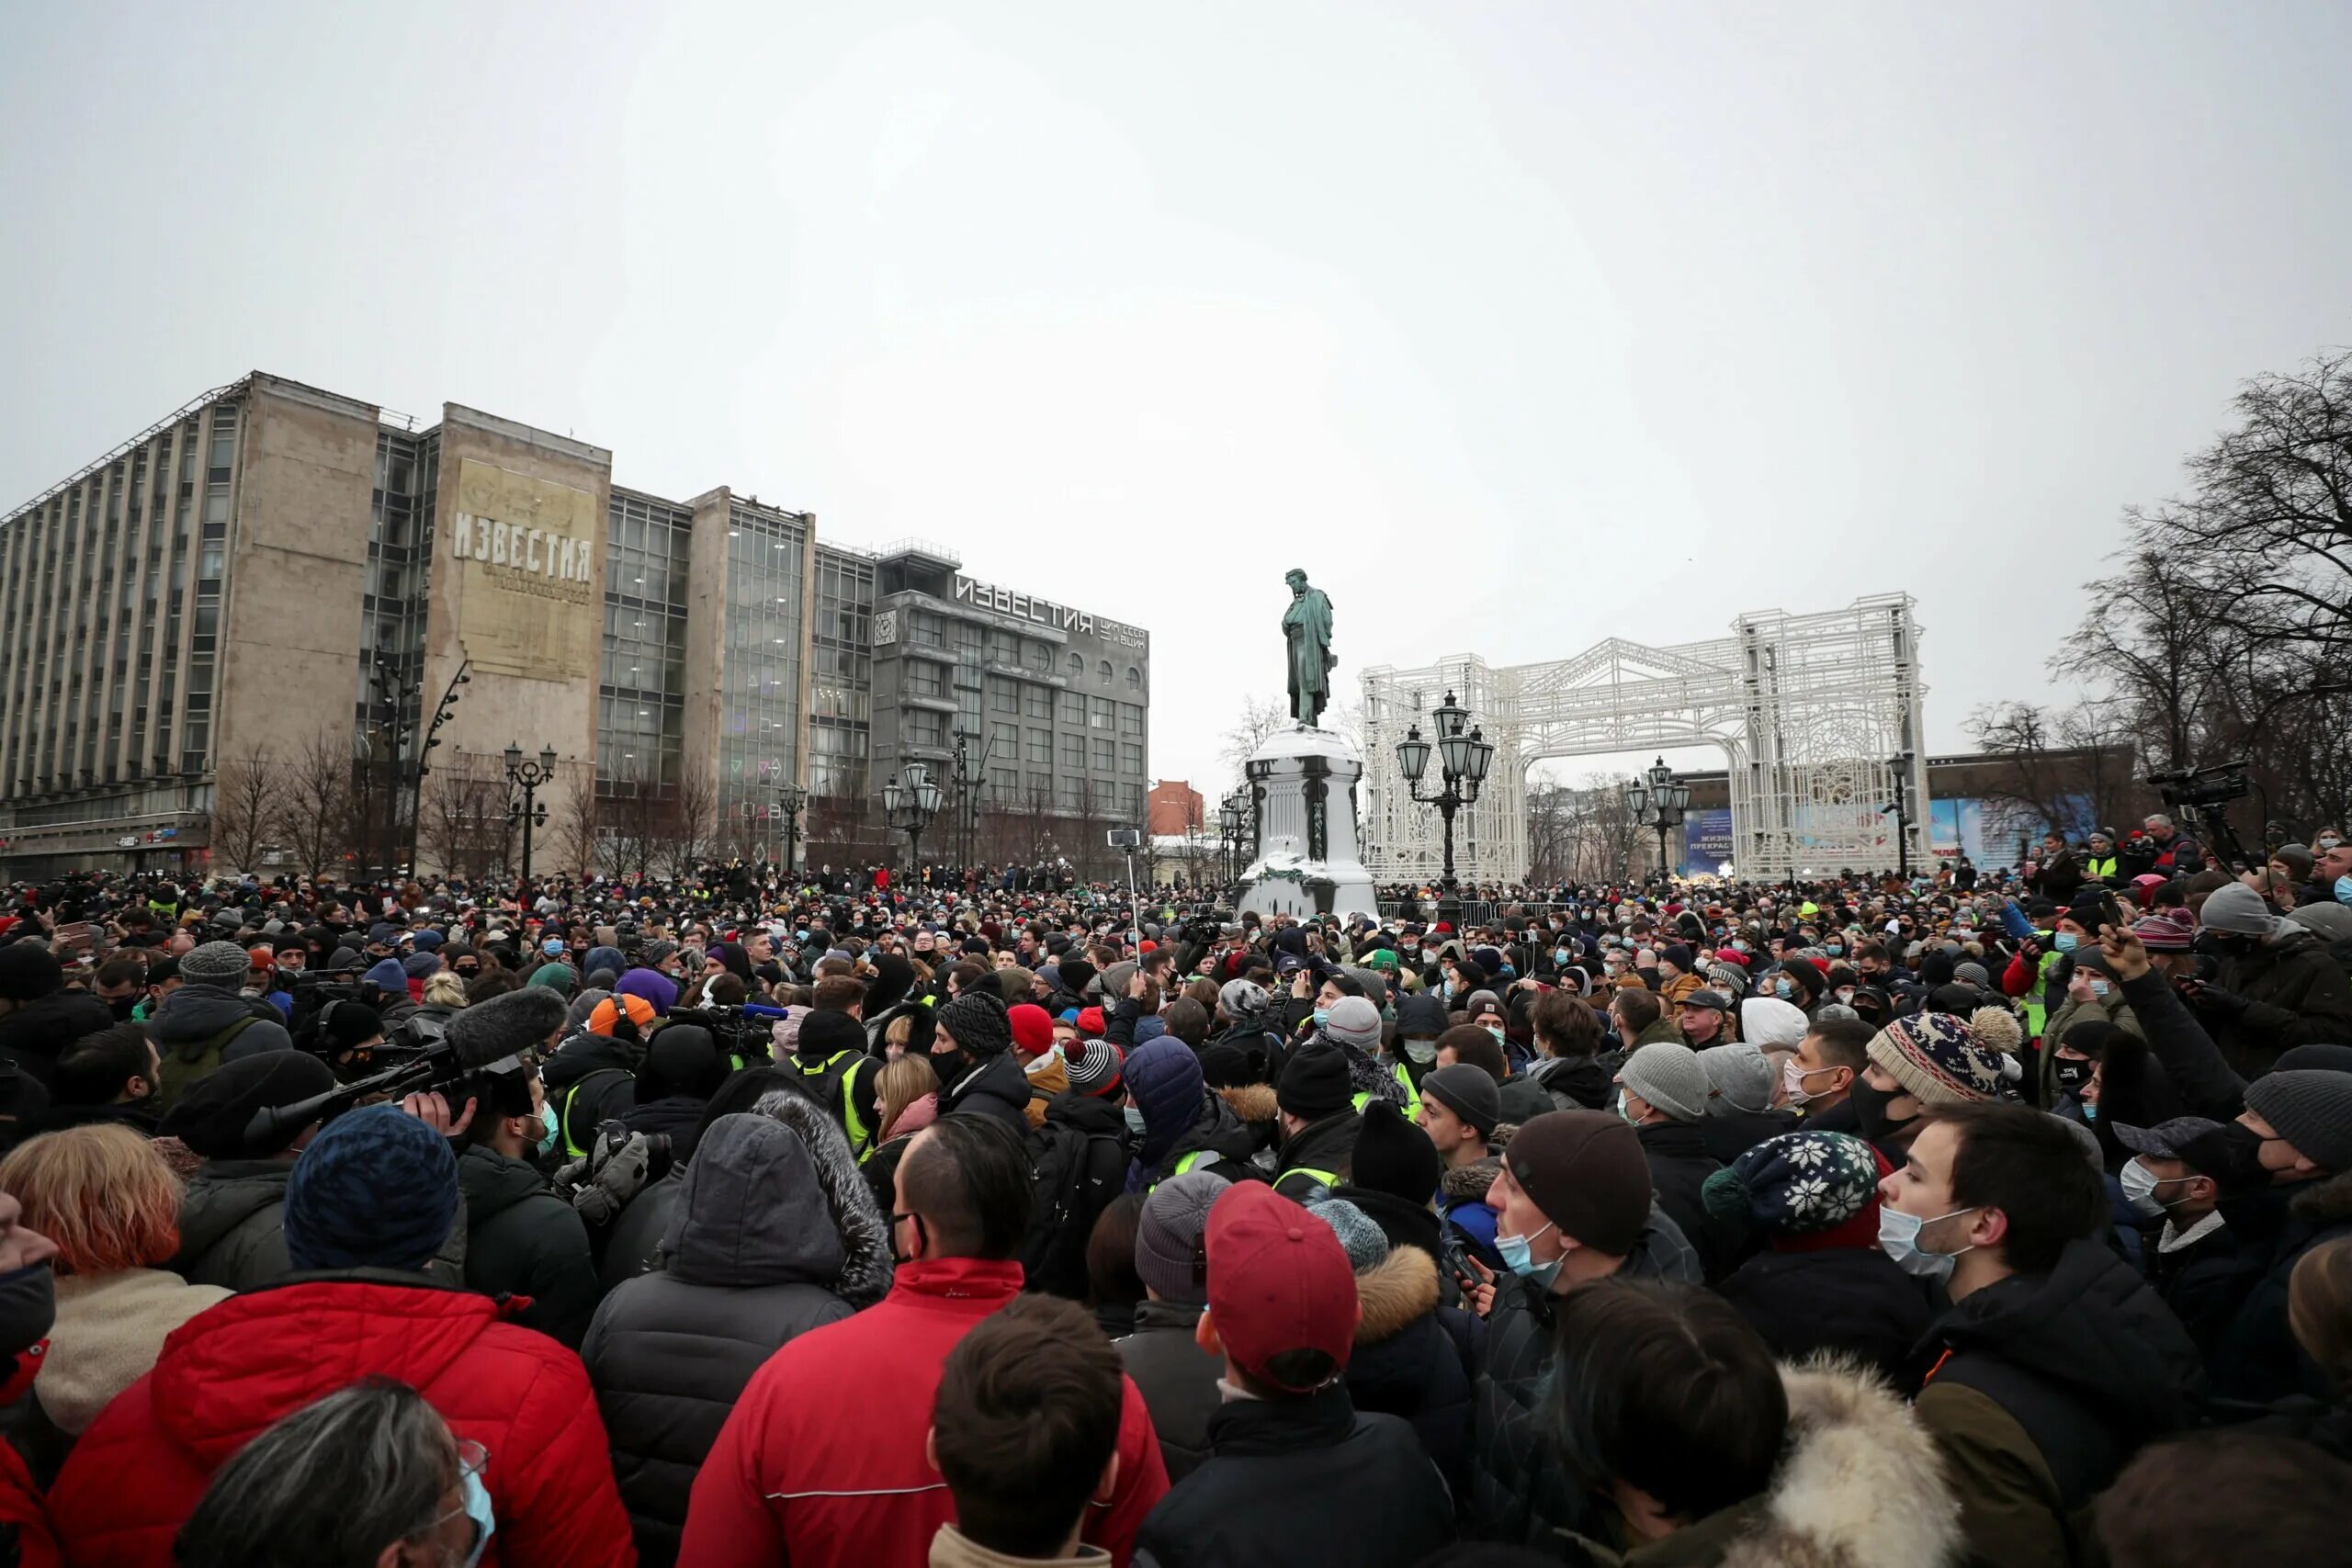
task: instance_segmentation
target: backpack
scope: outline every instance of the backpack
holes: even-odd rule
[[[1020,1256],[1025,1273],[1024,1289],[1083,1301],[1089,1285],[1085,1256],[1089,1236],[1102,1212],[1122,1190],[1129,1154],[1124,1138],[1114,1134],[1087,1134],[1067,1123],[1051,1121],[1025,1134],[1032,1171],[1034,1203]]]
[[[184,1091],[221,1066],[226,1045],[260,1020],[248,1012],[204,1041],[193,1056],[187,1055],[184,1047],[176,1046],[162,1055],[155,1100],[158,1111],[168,1111]]]

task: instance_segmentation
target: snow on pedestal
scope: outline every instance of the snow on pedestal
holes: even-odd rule
[[[1355,788],[1364,768],[1352,745],[1340,734],[1300,726],[1272,734],[1252,754],[1244,767],[1255,803],[1254,858],[1243,875],[1238,910],[1298,916],[1378,914],[1372,879],[1361,860]]]

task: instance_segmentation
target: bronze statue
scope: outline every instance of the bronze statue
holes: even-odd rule
[[[1289,691],[1292,713],[1303,728],[1319,728],[1319,719],[1329,700],[1329,673],[1337,662],[1330,651],[1333,610],[1326,594],[1309,586],[1305,570],[1294,569],[1285,575],[1294,597],[1282,623],[1288,647]]]

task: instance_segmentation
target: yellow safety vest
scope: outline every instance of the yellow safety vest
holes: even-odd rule
[[[1392,1068],[1393,1076],[1406,1092],[1407,1101],[1401,1109],[1408,1121],[1417,1120],[1420,1105],[1420,1098],[1408,1072],[1401,1062]],[[1352,1108],[1361,1115],[1373,1096],[1372,1091],[1358,1091],[1352,1098]]]

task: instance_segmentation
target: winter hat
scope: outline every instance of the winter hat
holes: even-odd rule
[[[1749,1043],[1735,1043],[1717,1046],[1697,1054],[1710,1090],[1708,1112],[1719,1114],[1729,1111],[1760,1113],[1770,1111],[1777,1073],[1757,1046]]]
[[[470,1066],[482,1066],[538,1047],[561,1029],[566,1012],[564,999],[550,989],[526,987],[474,1003],[449,1018],[444,1032],[461,1060]]]
[[[1308,1211],[1261,1182],[1231,1185],[1213,1204],[1204,1235],[1210,1268],[1206,1304],[1228,1359],[1243,1372],[1295,1393],[1312,1393],[1313,1387],[1288,1388],[1268,1373],[1268,1363],[1288,1352],[1317,1349],[1342,1369],[1349,1359],[1361,1311],[1353,1273],[1347,1254],[1329,1225],[1315,1222]]]
[[[432,1259],[458,1221],[460,1207],[456,1162],[447,1139],[390,1103],[350,1111],[328,1123],[298,1158],[288,1180],[283,1213],[284,1237],[291,1266],[298,1270],[374,1267],[416,1271]]]
[[[1609,1256],[1630,1256],[1643,1234],[1653,1201],[1648,1162],[1634,1128],[1611,1111],[1556,1111],[1537,1115],[1521,1124],[1503,1155],[1503,1163],[1537,1208],[1565,1234]]]
[[[389,994],[405,993],[407,976],[400,960],[387,957],[369,967],[363,976],[363,983]],[[187,960],[182,959],[184,976]]]
[[[1498,1085],[1483,1067],[1459,1062],[1434,1069],[1423,1077],[1419,1087],[1422,1096],[1434,1099],[1486,1138],[1491,1137],[1501,1116]]]
[[[828,1009],[809,1012],[802,1021],[797,1035],[796,1054],[812,1060],[826,1060],[842,1052],[863,1054],[868,1045],[865,1032],[858,1021],[837,1010]]]
[[[296,1104],[333,1090],[335,1081],[332,1070],[321,1059],[305,1052],[279,1050],[259,1053],[229,1062],[189,1086],[162,1121],[159,1134],[177,1138],[203,1158],[220,1160],[258,1159],[279,1154],[303,1129],[291,1127],[273,1147],[251,1147],[245,1140],[245,1129],[258,1111]]]
[[[1331,1198],[1307,1204],[1307,1212],[1329,1224],[1345,1250],[1353,1271],[1360,1275],[1385,1261],[1389,1251],[1386,1237],[1378,1225],[1356,1205],[1342,1199]]]
[[[181,976],[186,982],[233,988],[241,985],[251,964],[246,950],[232,942],[205,942],[179,959]],[[398,960],[387,959],[368,974],[371,981],[378,981],[379,971],[389,968],[393,977],[385,989],[405,989],[406,976]]]
[[[2002,1055],[1979,1042],[1971,1032],[1974,1020],[1966,1024],[1948,1013],[1924,1012],[1892,1021],[1871,1041],[1866,1051],[1871,1063],[1894,1077],[1906,1091],[1925,1106],[1992,1100],[2000,1098],[2004,1074]],[[1976,1014],[1979,1019],[1996,1010],[1986,1009]]]
[[[1444,1177],[1445,1168],[1427,1134],[1405,1116],[1401,1110],[1386,1099],[1375,1098],[1366,1103],[1351,1157],[1351,1186],[1394,1196],[1418,1205],[1426,1205]],[[1467,1070],[1486,1076],[1475,1066]]]
[[[0,950],[0,998],[19,1003],[36,1000],[57,992],[62,987],[62,970],[60,962],[48,948],[30,942],[18,942]],[[200,946],[181,961],[184,977],[187,962],[204,950]]]
[[[2295,1151],[2333,1174],[2352,1169],[2352,1074],[2315,1068],[2272,1071],[2248,1084],[2244,1096],[2246,1108],[2261,1116]]]
[[[1283,1068],[1277,1087],[1277,1104],[1282,1111],[1309,1122],[1338,1113],[1350,1106],[1352,1092],[1349,1062],[1344,1053],[1333,1045],[1310,1043],[1292,1055]]]
[[[1323,1032],[1333,1040],[1369,1052],[1379,1047],[1381,1033],[1381,1021],[1377,1008],[1367,998],[1360,997],[1343,997],[1329,1010]]]
[[[1238,1019],[1261,1013],[1269,1004],[1268,993],[1263,987],[1253,981],[1237,979],[1227,982],[1219,990],[1218,1006],[1229,1018]]]
[[[1136,969],[1136,964],[1130,960],[1114,964],[1106,967],[1101,974],[1101,995],[1115,1000],[1126,996],[1127,987]]]
[[[2310,1043],[2283,1051],[2273,1064],[2273,1071],[2319,1069],[2352,1073],[2352,1045]]]
[[[1230,1184],[1222,1175],[1200,1169],[1174,1177],[1156,1186],[1147,1197],[1138,1219],[1135,1254],[1136,1274],[1159,1300],[1189,1305],[1206,1303],[1206,1254],[1203,1238],[1210,1210]]]
[[[440,949],[444,944],[443,935],[439,931],[427,928],[418,930],[413,933],[413,943],[417,949],[429,952]]]
[[[2309,931],[2324,942],[2334,942],[2352,937],[2352,908],[2341,904],[2330,902],[2307,904],[2287,914],[2283,919],[2290,924]]]
[[[1199,1054],[1198,1059],[1207,1086],[1214,1089],[1240,1088],[1259,1081],[1259,1075],[1247,1052],[1238,1045],[1223,1042],[1208,1044]]]
[[[616,997],[633,997],[641,998],[649,1004],[656,1016],[663,1016],[675,1005],[679,993],[677,984],[668,976],[650,967],[632,968],[621,975],[613,988]]]
[[[1090,1038],[1101,1038],[1106,1033],[1106,1024],[1102,1009],[1097,1005],[1078,1010],[1074,1023],[1080,1033]]]
[[[1053,1042],[1053,1021],[1044,1009],[1033,1003],[1023,1002],[1007,1009],[1007,1019],[1014,1048],[1021,1053],[1033,1057],[1043,1055],[1051,1049]]]
[[[1673,964],[1679,972],[1687,974],[1691,972],[1693,967],[1693,956],[1690,947],[1679,942],[1672,942],[1657,950],[1657,956],[1661,962]]]
[[[622,1019],[626,1018],[640,1033],[650,1027],[656,1016],[651,1005],[640,996],[617,995],[597,1001],[585,1021],[586,1032],[609,1037],[615,1034]]]
[[[1982,964],[1972,961],[1960,963],[1954,965],[1953,977],[1955,982],[1971,986],[1981,991],[1990,989],[1989,975]]]
[[[1006,1010],[1000,999],[982,989],[962,993],[937,1010],[934,1032],[947,1033],[967,1054],[978,1060],[1004,1054],[1012,1047],[1012,1034]]]
[[[2194,930],[2168,912],[2157,912],[2136,921],[2132,930],[2145,950],[2151,953],[2185,953],[2192,951]]]
[[[1627,1057],[1615,1077],[1617,1082],[1671,1120],[1685,1122],[1696,1122],[1704,1112],[1709,1090],[1708,1076],[1694,1052],[1685,1045],[1663,1041],[1642,1046]]]
[[[568,997],[578,984],[578,976],[567,964],[557,962],[544,964],[534,973],[526,983],[528,987],[547,989],[562,997]]]
[[[1834,1229],[1871,1206],[1880,1177],[1879,1162],[1867,1141],[1849,1134],[1807,1130],[1765,1139],[1706,1179],[1702,1196],[1709,1213],[1736,1225],[1751,1224],[1761,1230],[1804,1235]]]
[[[438,953],[430,952],[420,952],[412,953],[401,963],[406,977],[413,979],[427,978],[443,967]]]
[[[2211,893],[2205,900],[2198,916],[2204,928],[2216,931],[2267,939],[2276,934],[2280,920],[2257,892],[2241,883],[2232,882]]]
[[[1061,987],[1074,996],[1085,996],[1090,984],[1097,977],[1093,964],[1081,958],[1064,958],[1058,965]]]
[[[1082,1095],[1101,1097],[1118,1093],[1124,1086],[1123,1057],[1117,1047],[1105,1041],[1078,1043],[1065,1051],[1065,1067],[1069,1089]]]
[[[322,1023],[322,1035],[335,1052],[351,1050],[370,1040],[381,1037],[385,1033],[380,1016],[376,1010],[359,1002],[347,1000],[335,1003],[327,1010]]]
[[[664,940],[657,940],[644,944],[641,950],[640,964],[645,972],[658,973],[658,965],[679,952],[679,946],[676,942]]]
[[[1761,996],[1746,998],[1740,1005],[1741,1037],[1762,1049],[1798,1046],[1807,1031],[1807,1016],[1794,1004],[1773,997]]]
[[[1421,1039],[1432,1041],[1444,1033],[1449,1025],[1448,1014],[1442,999],[1433,995],[1421,994],[1406,997],[1397,1006],[1396,1027],[1399,1039]]]

